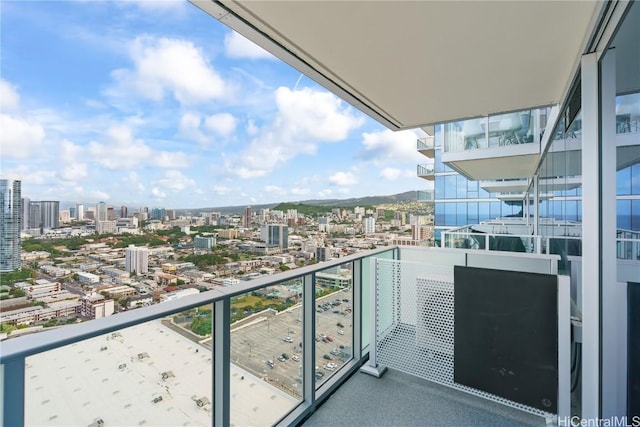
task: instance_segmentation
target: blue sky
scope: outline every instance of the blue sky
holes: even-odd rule
[[[425,188],[427,183],[415,176],[416,165],[427,160],[414,150],[418,131],[392,132],[185,1],[68,1],[1,1],[0,153],[2,178],[22,179],[22,194],[34,200],[57,200],[92,204],[102,200],[114,205],[180,208],[253,204],[321,198],[341,198],[389,194]]]

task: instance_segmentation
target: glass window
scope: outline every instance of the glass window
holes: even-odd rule
[[[640,231],[640,200],[632,200],[631,219],[631,230],[638,231]]]
[[[444,190],[445,198],[449,199],[450,198],[456,198],[457,192],[457,176],[455,175],[448,175],[444,177],[444,182],[445,187]]]
[[[467,179],[462,176],[458,175],[457,177],[456,196],[458,198],[466,198],[467,196]]]
[[[631,194],[638,195],[640,194],[640,162],[639,164],[633,165],[631,168]]]
[[[490,202],[490,215],[491,219],[498,218],[501,216],[501,202]]]
[[[437,199],[441,199],[445,198],[445,182],[444,177],[440,176],[436,176],[435,179],[435,198]]]
[[[479,202],[478,205],[478,219],[480,222],[485,221],[491,218],[490,214],[489,203],[490,202]]]
[[[617,200],[617,229],[631,230],[631,200]]]
[[[616,190],[617,195],[630,195],[631,193],[632,181],[631,176],[632,168],[628,167],[617,171],[616,179]]]
[[[435,225],[439,226],[445,224],[445,204],[443,203],[435,203]]]
[[[457,209],[456,222],[458,226],[463,226],[468,225],[467,214],[467,204],[465,203],[457,203]]]
[[[446,203],[445,206],[445,221],[444,225],[447,226],[455,226],[456,224],[456,204],[454,203]]]
[[[468,202],[467,205],[467,211],[469,224],[474,224],[479,222],[478,219],[478,203],[474,202]]]

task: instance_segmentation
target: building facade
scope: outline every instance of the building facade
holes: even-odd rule
[[[20,259],[21,245],[20,233],[22,226],[23,214],[21,192],[21,181],[17,180],[0,179],[0,272],[8,272],[17,270],[21,268],[21,257]]]
[[[276,246],[285,252],[288,248],[288,226],[283,224],[269,224],[261,227],[261,232],[260,239],[265,242],[267,246]]]
[[[134,245],[130,245],[125,251],[125,270],[129,273],[145,274],[148,273],[148,267],[149,251],[147,247],[135,247]]]

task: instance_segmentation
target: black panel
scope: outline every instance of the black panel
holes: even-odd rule
[[[640,337],[640,283],[629,282],[628,285],[628,378],[628,407],[627,414],[630,420],[633,417],[640,417],[640,340],[637,338]]]
[[[454,266],[454,381],[498,396],[552,413],[557,413],[558,360],[557,277],[551,275]]]

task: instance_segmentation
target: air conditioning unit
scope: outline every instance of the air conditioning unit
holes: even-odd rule
[[[454,346],[454,294],[453,277],[441,275],[431,275],[427,277],[418,277],[416,285],[416,317],[416,347],[422,349],[453,356]]]

